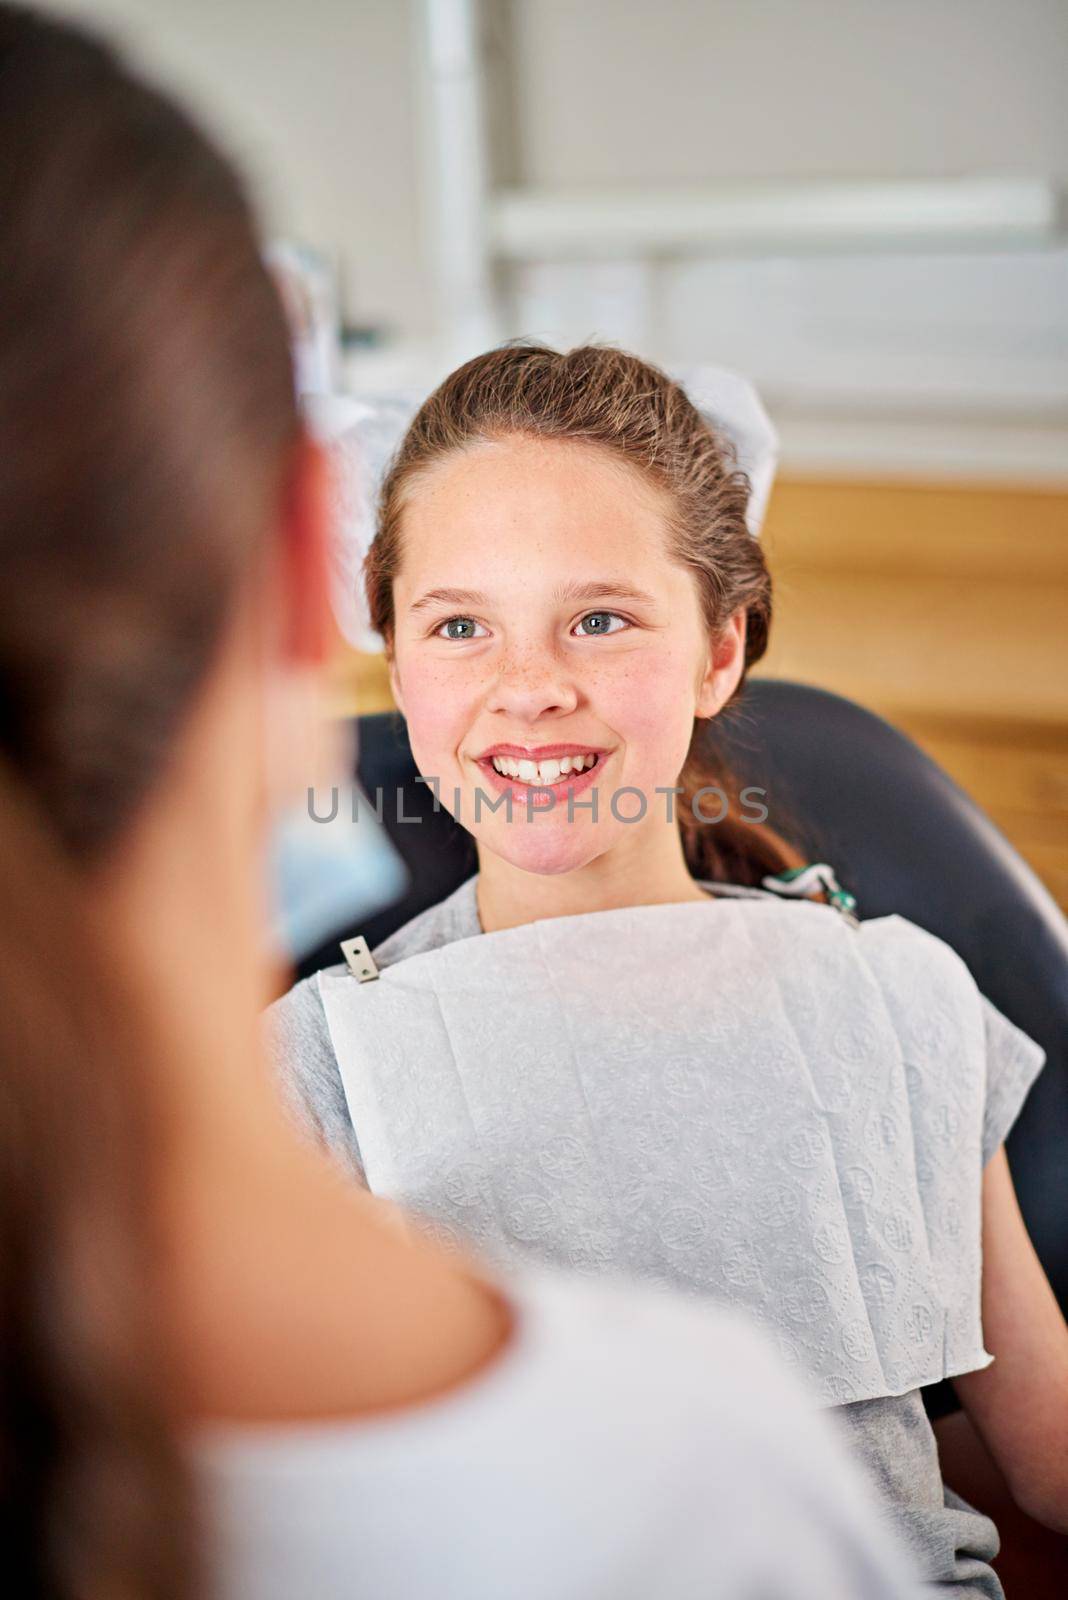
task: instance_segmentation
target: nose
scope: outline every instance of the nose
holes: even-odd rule
[[[532,725],[542,718],[565,715],[574,710],[579,701],[579,691],[572,675],[557,655],[549,649],[536,647],[510,649],[501,659],[498,671],[487,698],[485,710],[505,715],[514,724]]]

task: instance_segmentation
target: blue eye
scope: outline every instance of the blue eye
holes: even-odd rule
[[[455,640],[467,640],[479,636],[473,631],[481,626],[471,617],[454,617],[448,619],[434,630],[435,636]]]
[[[622,617],[614,613],[601,611],[590,613],[583,617],[577,627],[585,629],[589,624],[589,631],[584,633],[583,637],[597,637],[620,631],[620,627],[625,628],[630,625]],[[619,628],[611,626],[613,622],[619,624]]]

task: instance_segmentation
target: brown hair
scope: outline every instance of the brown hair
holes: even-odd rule
[[[28,1597],[172,1597],[193,1592],[188,1485],[165,1415],[161,1354],[150,1331],[152,1241],[145,1218],[148,1110],[116,993],[117,974],[97,972],[78,908],[89,871],[117,847],[165,773],[169,750],[219,647],[240,586],[274,522],[298,425],[285,319],[260,253],[251,211],[234,171],[175,104],[134,77],[108,48],[79,29],[0,3],[0,581],[0,846],[2,914],[0,1021],[4,1105],[0,1123],[0,1295],[3,1301],[0,1442],[6,1564]]]
[[[195,1503],[164,1400],[169,1387],[165,1345],[152,1294],[154,1243],[145,1215],[156,1129],[146,1096],[132,1004],[124,1004],[116,973],[103,971],[81,908],[77,876],[32,810],[22,782],[0,763],[0,960],[4,975],[0,1011],[0,1516],[6,1567],[24,1596],[176,1600],[196,1593]]]
[[[401,518],[416,476],[451,452],[512,434],[589,443],[624,459],[670,495],[674,508],[670,531],[672,554],[694,573],[708,630],[714,638],[739,606],[747,612],[745,667],[732,703],[741,697],[748,668],[765,654],[771,620],[772,585],[761,547],[745,525],[749,486],[730,445],[696,409],[680,386],[656,367],[614,348],[583,346],[562,354],[539,345],[519,344],[495,349],[462,365],[425,401],[413,420],[382,486],[378,532],[364,566],[371,623],[390,643],[394,625],[392,586],[402,555]],[[688,866],[695,877],[759,885],[764,875],[802,864],[804,856],[771,827],[742,815],[738,781],[724,758],[708,748],[705,722],[697,719],[679,783],[678,819]],[[694,811],[693,799],[704,787],[717,787],[728,800],[726,815],[717,824],[701,822],[719,802],[707,799]]]

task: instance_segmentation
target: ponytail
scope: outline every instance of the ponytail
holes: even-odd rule
[[[19,1576],[19,1595],[64,1600],[177,1600],[194,1592],[191,1489],[165,1406],[166,1376],[152,1288],[154,1254],[147,1201],[151,1147],[150,1121],[131,1036],[130,1013],[94,949],[90,925],[81,911],[79,877],[35,817],[25,792],[5,764],[0,770],[0,1493],[5,1571]]]
[[[725,757],[706,748],[701,723],[696,727],[689,754],[679,778],[678,821],[687,865],[694,879],[762,887],[763,877],[804,865],[807,857],[769,824],[754,817],[739,779]]]

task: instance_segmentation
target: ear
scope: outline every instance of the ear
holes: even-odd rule
[[[405,714],[395,654],[391,646],[387,646],[387,661],[390,687],[392,696],[395,704],[402,714]]]
[[[695,714],[698,718],[707,719],[715,716],[735,691],[744,671],[747,618],[746,607],[740,607],[731,617],[710,651],[708,662],[698,690]]]
[[[281,646],[283,658],[293,667],[318,668],[328,659],[335,642],[336,630],[329,598],[329,551],[331,508],[330,465],[324,449],[304,433],[294,451],[284,491],[281,512],[279,579],[281,612],[283,619]]]

